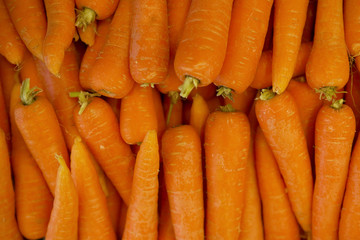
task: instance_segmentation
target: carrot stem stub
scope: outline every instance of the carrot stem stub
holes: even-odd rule
[[[196,78],[191,76],[186,76],[184,82],[179,88],[180,92],[180,96],[184,98],[187,98],[193,89],[198,87],[198,85],[200,82],[201,81]]]
[[[220,86],[216,91],[217,92],[216,96],[222,96],[224,98],[230,98],[228,99],[233,100],[232,94],[233,90],[230,88],[224,86]]]
[[[30,79],[28,78],[26,79],[25,79],[21,87],[20,92],[20,98],[23,105],[29,105],[33,103],[36,99],[37,94],[38,94],[43,91],[43,90],[37,87],[36,86],[30,89]]]
[[[89,8],[85,7],[81,10],[77,10],[78,14],[76,19],[75,26],[79,28],[82,28],[83,30],[84,31],[88,25],[95,21],[96,17],[96,12]]]

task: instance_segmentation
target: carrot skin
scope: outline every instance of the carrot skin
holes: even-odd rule
[[[360,69],[360,57],[359,59],[360,51],[360,29],[359,31],[360,24],[360,20],[359,16],[360,10],[359,4],[360,4],[358,0],[347,0],[345,1],[344,2],[344,23],[345,39],[350,56],[354,57],[356,63],[357,69]]]
[[[82,42],[84,42],[86,45],[91,46],[94,44],[95,40],[95,38],[97,30],[97,22],[95,21],[90,24],[90,25],[85,28],[87,29],[79,28],[78,26],[77,31],[78,33]]]
[[[99,0],[75,0],[76,6],[78,9],[89,8],[93,10],[96,14],[96,19],[99,20],[103,20],[111,16],[115,11],[117,6],[118,6],[119,0],[107,0],[103,1]]]
[[[183,103],[179,98],[174,105],[173,103],[173,107],[171,113],[170,118],[167,124],[167,128],[174,127],[182,124],[182,115]],[[171,102],[171,101],[170,97],[166,96],[165,96],[163,104],[164,108],[164,115],[167,116],[168,116],[169,109]]]
[[[204,135],[205,125],[207,118],[210,113],[210,111],[206,101],[200,96],[202,95],[196,95],[193,99],[193,100],[190,112],[190,124],[196,131],[201,140],[205,139],[204,138]]]
[[[4,97],[5,102],[7,109],[8,112],[10,108],[10,97],[13,86],[18,79],[19,75],[19,71],[16,71],[16,66],[8,62],[5,57],[4,57],[0,55],[0,79],[2,86]]]
[[[345,101],[348,106],[351,107],[354,113],[356,120],[357,133],[360,129],[360,74],[358,70],[353,67],[351,73],[350,79],[346,86],[346,88]]]
[[[108,191],[108,195],[106,197],[108,210],[109,212],[111,221],[114,229],[116,229],[118,225],[120,215],[120,211],[122,202],[121,198],[116,189],[109,179],[107,177],[106,179],[106,183]]]
[[[243,92],[239,94],[235,92],[236,93],[232,93],[232,100],[228,98],[225,98],[224,100],[225,104],[231,104],[234,108],[236,110],[242,112],[246,114],[249,112],[255,97],[256,93],[257,93],[256,89],[249,87]]]
[[[7,108],[5,102],[3,91],[1,84],[0,85],[0,128],[4,131],[6,139],[8,149],[10,149],[10,141],[11,139],[10,126],[8,114]]]

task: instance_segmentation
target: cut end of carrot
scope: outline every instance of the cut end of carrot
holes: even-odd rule
[[[345,101],[344,99],[338,99],[340,100],[332,101],[334,102],[330,105],[331,107],[332,108],[336,110],[337,110],[341,109]]]
[[[95,11],[89,8],[84,7],[82,10],[77,10],[77,16],[75,24],[76,27],[81,28],[85,31],[86,27],[96,20],[96,15]]]
[[[274,92],[270,89],[262,89],[260,95],[259,99],[262,100],[269,100],[276,96],[276,93]]]
[[[43,90],[36,86],[30,89],[30,79],[28,78],[24,80],[21,86],[20,93],[20,98],[23,105],[29,105],[33,103],[36,99],[37,94],[38,94],[43,91]]]
[[[193,89],[197,87],[200,82],[201,81],[191,76],[185,76],[185,78],[184,82],[179,88],[180,92],[180,96],[184,98],[187,98]]]
[[[218,107],[220,108],[220,111],[225,112],[236,112],[235,108],[232,108],[234,107],[230,104],[226,104],[228,105]]]
[[[77,97],[79,99],[80,109],[78,113],[79,113],[80,116],[82,114],[89,103],[91,98],[101,96],[99,93],[91,93],[83,91],[79,91],[81,92],[69,92],[69,96],[72,97]]]
[[[327,87],[322,87],[318,89],[314,89],[316,93],[319,93],[320,95],[320,99],[322,100],[326,100],[331,102],[335,97],[336,99],[336,94],[339,93],[347,93],[343,91],[336,91],[337,87],[331,86],[325,86]]]
[[[232,102],[233,100],[232,94],[233,90],[232,89],[224,86],[220,86],[216,91],[217,92],[216,96],[222,96],[224,98],[229,98]]]

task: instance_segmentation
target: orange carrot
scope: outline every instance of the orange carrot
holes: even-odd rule
[[[174,127],[182,124],[182,114],[183,104],[181,100],[180,99],[176,99],[174,100],[169,96],[165,96],[164,101],[164,112],[165,116],[167,116],[166,122],[167,128]],[[172,106],[171,113],[170,110],[170,106]],[[177,96],[179,97],[178,93]],[[175,101],[173,102],[170,101]]]
[[[121,99],[110,98],[106,98],[106,102],[110,105],[118,120],[120,117],[120,111],[121,103]]]
[[[0,79],[2,86],[5,102],[8,111],[10,107],[10,97],[13,86],[18,79],[19,71],[16,71],[16,66],[13,65],[8,62],[4,57],[0,55]]]
[[[143,142],[140,147],[140,150],[137,156],[134,172],[134,177],[132,186],[130,203],[128,208],[124,232],[122,239],[126,240],[131,239],[157,239],[158,233],[157,229],[158,223],[158,215],[157,211],[158,205],[158,189],[159,185],[158,181],[159,161],[159,149],[158,145],[157,134],[155,130],[150,130],[146,135]]]
[[[192,106],[190,112],[190,125],[194,128],[201,140],[203,140],[204,136],[205,124],[210,111],[206,101],[200,96],[202,95],[195,95],[197,96],[193,97],[193,101]]]
[[[167,75],[164,80],[161,83],[157,84],[156,83],[156,88],[162,93],[167,94],[171,92],[178,92],[180,87],[182,83],[176,74],[174,68],[174,60],[172,57],[169,61],[168,71]]]
[[[302,36],[302,42],[306,42],[313,41],[314,29],[316,16],[317,0],[309,0],[305,24]]]
[[[16,1],[12,0],[3,0],[6,6],[12,22],[22,40],[25,44],[29,51],[36,57],[42,60],[43,58],[42,51],[43,47],[43,43],[46,33],[46,16],[43,1],[39,0]]]
[[[122,204],[121,206],[119,219],[117,231],[117,235],[119,239],[122,239],[123,234],[125,227],[126,220],[128,207],[127,206],[126,204]]]
[[[265,239],[285,239],[292,240],[290,239],[300,240],[299,227],[294,214],[292,210],[282,177],[274,156],[266,140],[261,128],[257,128],[256,136],[255,140],[256,168],[263,209],[264,228],[265,234]]]
[[[164,113],[163,106],[160,93],[154,88],[152,88],[152,93],[153,101],[155,109],[157,121],[158,131],[158,135],[160,139],[162,135],[166,128],[166,123]]]
[[[41,60],[37,59],[35,60],[34,56],[28,51],[25,51],[24,59],[20,71],[20,80],[23,81],[28,78],[31,79],[30,85],[30,89],[31,88],[36,86],[42,89],[44,89],[44,85],[41,76],[39,76],[39,73],[37,69],[36,62],[36,61],[41,62]],[[45,96],[46,98],[46,96],[45,92],[41,92],[37,95]]]
[[[225,58],[233,0],[226,0],[222,1],[212,0],[192,0],[181,39],[179,43],[174,62],[175,71],[180,80],[184,82],[181,88],[181,97],[187,97],[193,88],[199,86],[206,86],[213,82],[219,74]]]
[[[360,75],[359,70],[358,70],[354,67],[352,67],[352,69],[349,82],[347,83],[346,88],[345,101],[348,106],[351,107],[354,113],[356,120],[357,133],[360,129]]]
[[[245,114],[238,112],[214,112],[209,115],[206,123],[205,132],[205,142],[204,146],[205,150],[207,186],[207,202],[206,233],[207,239],[238,239],[240,232],[242,211],[243,213],[244,201],[245,173],[246,163],[248,156],[250,140],[250,129],[248,120]],[[228,104],[224,111],[232,111]]]
[[[77,30],[80,37],[81,41],[85,43],[86,45],[91,46],[94,44],[95,40],[96,33],[97,29],[97,22],[95,21],[88,26],[84,29],[85,28],[79,28],[78,26]]]
[[[108,192],[107,197],[106,195],[107,205],[111,221],[114,229],[116,229],[118,225],[120,215],[121,203],[121,198],[116,189],[109,179],[107,178],[106,177],[106,181]]]
[[[239,94],[235,92],[236,93],[232,93],[232,99],[227,98],[223,99],[225,100],[225,104],[231,104],[234,108],[237,111],[244,112],[246,115],[250,110],[251,106],[253,102],[257,91],[256,90],[256,89],[249,87],[243,92]]]
[[[277,96],[272,90],[263,89],[261,94],[255,105],[256,115],[260,126],[263,131],[267,141],[273,152],[288,190],[289,197],[292,208],[299,223],[305,232],[310,232],[311,228],[311,208],[313,187],[313,183],[310,158],[308,153],[305,135],[302,127],[298,109],[294,100],[290,93],[286,91]]]
[[[343,99],[336,101],[331,105],[324,105],[320,110],[317,116],[315,132],[315,155],[316,179],[314,189],[312,220],[312,240],[338,239],[338,228],[340,211],[345,189],[352,146],[355,130],[355,118],[351,108],[343,104]]]
[[[75,11],[74,13],[75,4],[73,0],[67,0],[63,1],[55,0],[44,0],[46,10],[47,20],[47,29],[45,38],[43,44],[43,55],[44,61],[47,67],[51,73],[57,76],[59,75],[60,68],[64,59],[65,51],[70,45],[74,36],[75,32]]]
[[[81,140],[80,137],[77,137],[71,151],[71,174],[77,190],[79,202],[79,210],[78,235],[79,239],[100,239],[115,240],[116,238],[112,225],[106,201],[106,198],[98,180],[96,171],[91,161],[91,157],[85,145]]]
[[[344,3],[344,25],[345,37],[347,48],[351,57],[355,58],[357,69],[360,69],[360,57],[359,59],[360,51],[360,29],[359,31],[360,23],[359,15],[360,11],[360,5],[358,0],[345,0]]]
[[[193,97],[198,94],[202,96],[205,100],[208,100],[212,98],[216,95],[216,86],[213,84],[211,84],[204,87],[201,87],[193,89],[190,93],[188,97],[189,100],[192,100],[192,96]]]
[[[4,131],[7,145],[7,146],[10,150],[10,142],[11,136],[10,131],[10,127],[8,115],[7,108],[6,108],[4,96],[3,91],[1,84],[0,85],[0,128]]]
[[[274,18],[274,6],[273,4],[271,11],[269,19],[269,22],[268,26],[267,31],[264,42],[263,51],[271,50],[273,46],[273,36]]]
[[[225,60],[220,73],[214,82],[219,87],[218,94],[227,97],[231,97],[232,90],[240,94],[246,90],[253,80],[256,71],[256,67],[260,59],[268,26],[271,9],[274,0],[259,0],[257,1],[235,0],[231,17],[231,23],[229,33],[229,37]]]
[[[219,97],[214,96],[214,97],[210,99],[206,102],[208,106],[210,112],[213,112],[219,109],[219,108],[222,104],[221,100],[223,100]]]

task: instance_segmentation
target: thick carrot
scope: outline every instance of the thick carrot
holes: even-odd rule
[[[181,100],[179,99],[177,99],[173,100],[171,96],[165,96],[163,105],[164,107],[164,113],[167,118],[166,119],[166,124],[167,128],[174,127],[182,124],[182,114],[183,104]],[[179,97],[178,92],[177,95]],[[171,106],[171,111],[170,109]]]
[[[94,44],[95,40],[95,38],[97,30],[97,22],[95,21],[85,28],[86,29],[78,27],[77,30],[80,37],[81,41],[85,43],[86,45],[91,46]]]
[[[96,60],[106,40],[107,35],[111,25],[110,26],[112,18],[109,18],[98,22],[97,34],[96,35],[94,44],[91,46],[87,47],[86,51],[82,59],[80,68],[79,77],[80,82],[81,86],[85,89],[90,89],[89,74],[90,71],[92,66]]]
[[[338,239],[338,228],[340,211],[345,189],[352,146],[355,130],[355,118],[351,108],[344,104],[341,98],[330,105],[324,105],[320,110],[317,116],[315,132],[315,155],[316,179],[314,189],[312,221],[312,239],[317,240]]]
[[[347,48],[351,57],[355,59],[357,68],[360,69],[360,57],[359,59],[360,51],[360,29],[359,31],[360,24],[360,20],[359,16],[360,10],[360,4],[359,0],[345,0],[344,3],[344,24],[345,38],[347,46]]]
[[[1,169],[0,177],[0,181],[1,185],[0,190],[0,206],[1,204],[0,213],[1,222],[0,227],[0,239],[10,239],[12,240],[23,239],[19,231],[15,216],[15,199],[13,187],[12,183],[10,163],[8,150],[6,142],[5,135],[2,129],[0,129],[0,171]]]
[[[29,84],[30,79],[26,79],[21,86],[20,97],[14,107],[15,121],[27,146],[42,172],[49,188],[52,194],[54,195],[56,182],[57,171],[59,164],[55,158],[55,154],[61,155],[67,164],[69,164],[69,158],[65,143],[56,114],[50,102],[44,97],[40,96],[36,96],[36,93],[42,90],[35,88],[30,89]],[[46,130],[42,128],[46,123]]]
[[[349,82],[347,83],[346,88],[345,101],[348,106],[351,107],[354,113],[356,120],[357,133],[360,129],[360,75],[359,70],[358,70],[354,67],[352,67],[350,78]]]
[[[129,63],[129,50],[131,15],[131,8],[132,0],[121,0],[114,16],[107,34],[107,38],[96,60],[91,67],[88,78],[90,88],[107,97],[122,98],[128,94],[132,88],[134,82],[130,74]]]
[[[305,24],[303,31],[302,38],[302,42],[306,42],[313,41],[314,29],[316,16],[317,0],[309,0]]]
[[[9,120],[8,113],[5,102],[3,91],[1,84],[0,85],[0,128],[4,131],[6,139],[7,146],[10,150],[10,142],[11,138],[10,129],[10,125]]]
[[[275,0],[274,23],[273,50],[272,77],[273,91],[279,94],[286,90],[289,82],[294,74],[297,58],[301,43],[303,31],[306,19],[309,0],[288,1],[284,0]]]
[[[219,74],[226,55],[226,50],[233,0],[226,0],[222,1],[212,0],[192,0],[181,39],[179,43],[174,62],[175,71],[180,80],[184,82],[181,88],[181,97],[187,97],[193,88],[199,86],[206,86],[213,82]]]
[[[285,185],[275,158],[270,147],[267,143],[261,128],[257,128],[255,142],[256,168],[263,209],[263,214],[265,238],[269,240],[276,239],[299,240],[300,238],[299,227],[294,214],[292,210],[286,190]]]
[[[206,233],[207,239],[238,239],[240,234],[241,220],[244,204],[245,173],[246,163],[248,156],[250,140],[250,129],[248,119],[244,113],[236,112],[214,112],[209,115],[206,123],[205,132],[205,142],[204,146],[205,150],[207,189],[207,200]]]
[[[75,14],[74,10],[75,6],[75,2],[72,0],[58,1],[60,0],[44,0],[46,10],[47,20],[47,29],[45,38],[43,44],[43,55],[44,61],[47,67],[51,73],[57,76],[59,75],[60,68],[64,59],[65,51],[70,45],[74,36],[75,32]]]
[[[42,60],[43,58],[42,52],[44,37],[45,39],[47,23],[45,11],[43,1],[39,0],[18,1],[12,0],[3,0],[6,6],[12,22],[22,40],[25,44],[29,51],[36,57]]]
[[[343,202],[341,214],[339,225],[339,240],[354,240],[358,238],[360,233],[360,215],[358,214],[360,209],[360,205],[358,200],[360,195],[359,187],[360,175],[360,142],[358,136],[355,146],[354,146],[350,162],[348,179],[347,177],[346,189]]]
[[[226,105],[227,104],[231,104],[237,112],[238,111],[243,112],[246,114],[249,112],[255,97],[257,90],[253,88],[249,87],[243,92],[241,93],[240,94],[235,92],[233,93],[232,94],[232,99],[226,98],[224,100]]]
[[[288,190],[289,197],[292,208],[298,221],[305,232],[311,232],[311,210],[313,187],[313,183],[310,158],[308,153],[305,135],[302,127],[298,109],[294,99],[289,92],[286,91],[279,95],[277,95],[270,90],[264,89],[256,102],[255,109],[257,118],[260,126],[263,131],[267,141],[273,152]]]
[[[134,144],[142,142],[147,132],[148,131],[153,129],[158,131],[158,122],[157,118],[155,105],[153,99],[153,89],[150,87],[142,87],[138,84],[134,84],[134,86],[130,93],[122,99],[122,102],[120,112],[120,127],[121,135],[125,142],[129,144]]]
[[[158,215],[157,211],[158,207],[158,190],[159,184],[158,180],[159,164],[159,148],[156,130],[150,130],[146,135],[143,142],[140,147],[140,150],[137,156],[134,172],[134,177],[132,186],[130,203],[128,208],[124,232],[122,239],[126,240],[131,239],[139,239],[137,240],[146,239],[157,239],[158,233],[157,227],[158,225]]]
[[[205,125],[207,118],[210,113],[210,111],[206,101],[200,96],[202,95],[196,95],[193,99],[191,108],[190,113],[190,122],[189,124],[194,128],[201,140],[203,140],[204,136]]]
[[[267,51],[263,52],[259,62],[253,82],[250,86],[256,89],[261,89],[269,87],[272,85],[272,49]],[[311,52],[312,42],[302,43],[297,56],[296,65],[293,73],[293,77],[296,77],[305,74],[305,70],[308,59]]]
[[[54,202],[52,212],[51,210],[51,215],[45,238],[48,240],[74,240],[78,239],[78,228],[79,206],[79,202],[77,190],[75,186],[69,169],[64,160],[61,156],[58,156],[57,159],[59,161],[59,165],[56,184]]]
[[[231,21],[228,44],[225,60],[220,73],[214,82],[220,88],[218,93],[223,95],[225,97],[231,97],[231,90],[232,90],[240,94],[246,90],[253,80],[256,72],[256,68],[260,58],[264,43],[265,37],[267,32],[271,8],[273,4],[273,0],[259,0],[255,1],[235,0],[231,17]]]
[[[19,73],[20,72],[16,70],[16,66],[13,65],[7,61],[4,57],[0,55],[0,80],[1,82],[7,110],[9,110],[10,106],[10,97],[13,86],[18,79]]]
[[[176,239],[204,239],[204,212],[203,189],[202,164],[201,157],[201,143],[199,133],[191,126],[186,125],[169,129],[164,134],[162,140],[162,148],[161,153],[163,160],[165,183],[169,201],[171,217],[174,229]]]
[[[44,237],[46,233],[52,207],[53,203],[53,198],[48,188],[45,180],[36,162],[27,147],[16,125],[14,113],[14,107],[18,100],[20,92],[20,84],[16,82],[11,93],[11,102],[10,113],[12,141],[11,162],[14,175],[15,189],[15,193],[16,215],[20,231],[23,236],[29,239],[38,239]]]
[[[318,0],[313,47],[306,66],[306,78],[310,87],[316,89],[325,96],[326,99],[331,100],[335,93],[335,90],[339,90],[345,86],[349,77],[349,64],[347,50],[344,33],[343,10],[343,0]]]
[[[79,203],[79,208],[78,235],[79,239],[98,239],[115,240],[116,238],[114,230],[111,221],[106,201],[106,198],[98,180],[96,171],[91,161],[91,156],[86,147],[79,137],[74,140],[75,141],[71,151],[71,174],[77,190]]]
[[[100,165],[115,187],[126,204],[129,203],[132,180],[134,161],[134,157],[129,146],[121,139],[118,121],[114,113],[109,105],[103,99],[95,97],[92,98],[82,91],[79,96],[82,106],[76,106],[73,113],[75,124],[81,136]]]
[[[106,177],[106,181],[108,193],[106,197],[107,202],[107,206],[112,224],[114,229],[116,229],[118,225],[120,215],[120,211],[122,202],[121,198],[116,189],[109,179],[107,178]]]

